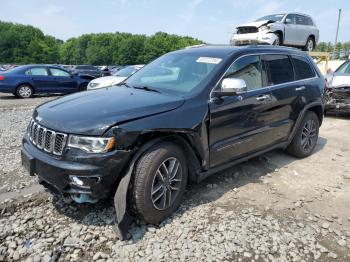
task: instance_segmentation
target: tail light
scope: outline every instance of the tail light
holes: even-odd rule
[[[0,81],[2,81],[6,78],[4,76],[0,75]]]

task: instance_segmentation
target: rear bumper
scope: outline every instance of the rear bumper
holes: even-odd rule
[[[231,44],[234,45],[240,45],[259,44],[265,44],[272,45],[278,37],[273,33],[258,32],[258,33],[238,34],[234,34],[234,35],[231,40]]]
[[[23,140],[23,144],[21,152],[22,160],[22,164],[28,171],[31,176],[37,176],[40,183],[54,193],[71,194],[87,194],[96,199],[102,199],[108,197],[112,191],[114,191],[122,173],[128,162],[131,155],[131,151],[115,151],[110,153],[98,155],[94,154],[89,155],[73,149],[66,149],[64,155],[60,157],[54,156],[40,150],[31,144],[26,135]],[[74,178],[78,178],[79,183],[77,184]]]
[[[0,93],[14,93],[16,89],[17,88],[11,85],[5,84],[0,82]]]

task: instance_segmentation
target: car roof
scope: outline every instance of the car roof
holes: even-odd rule
[[[262,45],[253,45],[241,46],[219,45],[200,45],[198,46],[188,47],[184,49],[175,52],[193,53],[197,53],[201,55],[213,56],[224,57],[230,56],[236,53],[244,52],[247,53],[251,52],[253,53],[274,52],[278,52],[290,54],[301,54],[305,55],[306,53],[299,50],[295,48],[289,47],[280,46]]]

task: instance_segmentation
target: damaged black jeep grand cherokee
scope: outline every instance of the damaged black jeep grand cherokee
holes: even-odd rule
[[[189,181],[200,181],[210,175],[240,162],[276,148],[286,149],[295,157],[305,157],[311,154],[317,142],[319,129],[323,119],[323,108],[322,99],[324,80],[314,63],[307,54],[292,48],[263,46],[233,47],[204,46],[191,48],[169,53],[157,59],[117,86],[70,95],[44,104],[35,109],[23,141],[22,162],[31,175],[36,175],[44,186],[65,195],[69,195],[77,202],[93,202],[115,194],[116,218],[120,237],[124,238],[132,214],[150,223],[158,223],[170,215],[178,206]]]

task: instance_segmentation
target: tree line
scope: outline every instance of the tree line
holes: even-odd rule
[[[39,29],[29,25],[14,24],[0,21],[0,64],[14,63],[19,64],[41,63],[56,64],[88,64],[101,65],[124,64],[145,64],[165,53],[189,46],[203,43],[202,41],[186,36],[181,36],[159,32],[153,35],[149,36],[139,34],[121,33],[120,32],[112,33],[85,34],[81,36],[68,39],[67,41],[63,41],[51,36],[45,34]]]

